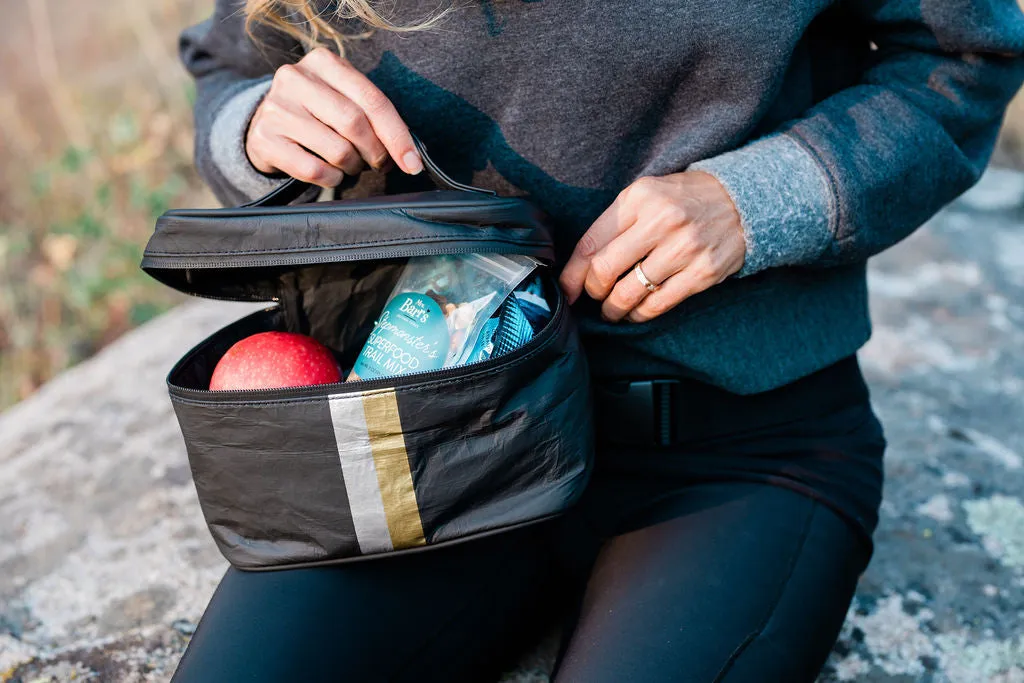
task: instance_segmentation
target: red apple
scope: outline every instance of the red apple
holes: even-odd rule
[[[331,351],[317,341],[305,335],[273,331],[256,334],[241,340],[228,349],[215,368],[210,381],[210,390],[268,389],[333,383],[341,381],[341,374]]]

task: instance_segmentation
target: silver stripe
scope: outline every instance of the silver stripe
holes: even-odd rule
[[[332,396],[328,397],[335,438],[352,518],[360,550],[364,555],[392,550],[392,544],[378,481],[377,473],[366,425],[362,397],[350,394],[346,396]]]

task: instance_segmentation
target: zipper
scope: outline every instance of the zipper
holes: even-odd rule
[[[198,260],[184,256],[148,255],[144,257],[143,268],[178,269],[223,269],[263,267],[317,265],[325,263],[355,262],[368,260],[365,254],[347,254],[343,251],[365,250],[369,247],[346,247],[319,251],[326,252],[318,254],[314,251],[290,250],[284,254],[231,261],[229,266],[223,262],[211,264],[211,258],[224,259],[225,255],[213,255],[206,259]],[[545,247],[543,243],[491,243],[458,244],[442,247],[373,247],[373,260],[407,258],[422,256],[471,253],[516,254],[525,255],[522,250],[531,246]],[[290,257],[305,256],[299,261],[293,261]]]
[[[331,213],[342,209],[346,212],[361,211],[376,211],[382,208],[418,211],[433,209],[459,209],[498,208],[514,206],[522,201],[516,198],[487,195],[473,191],[474,200],[460,199],[434,200],[427,206],[410,206],[375,200],[382,200],[401,195],[387,195],[362,199],[317,201],[305,204],[289,205],[265,205],[252,203],[235,207],[198,209],[171,209],[161,216],[159,220],[170,220],[178,218],[243,218],[277,214],[298,215],[324,213]]]
[[[509,353],[498,357],[463,365],[390,377],[309,386],[274,389],[253,389],[218,391],[191,389],[168,383],[172,393],[183,398],[208,399],[212,397],[223,398],[226,403],[256,395],[262,400],[270,401],[292,398],[316,398],[325,393],[333,395],[366,391],[382,388],[392,388],[439,380],[466,374],[475,374],[524,357],[547,343],[556,333],[560,318],[564,316],[564,298],[560,291],[556,293],[557,302],[548,325],[529,342]],[[192,357],[191,352],[181,363]],[[178,369],[177,364],[172,372]]]

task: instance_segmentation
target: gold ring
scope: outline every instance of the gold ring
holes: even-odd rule
[[[641,268],[641,262],[637,262],[634,268],[634,273],[640,282],[647,290],[649,292],[653,293],[659,289],[659,285],[653,283],[649,279],[643,272]]]

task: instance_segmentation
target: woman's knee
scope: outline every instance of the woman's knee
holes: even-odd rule
[[[870,552],[864,542],[849,524],[825,506],[816,503],[801,550],[775,604],[763,623],[740,643],[713,683],[814,683],[837,638],[853,598],[859,576],[866,565]]]

